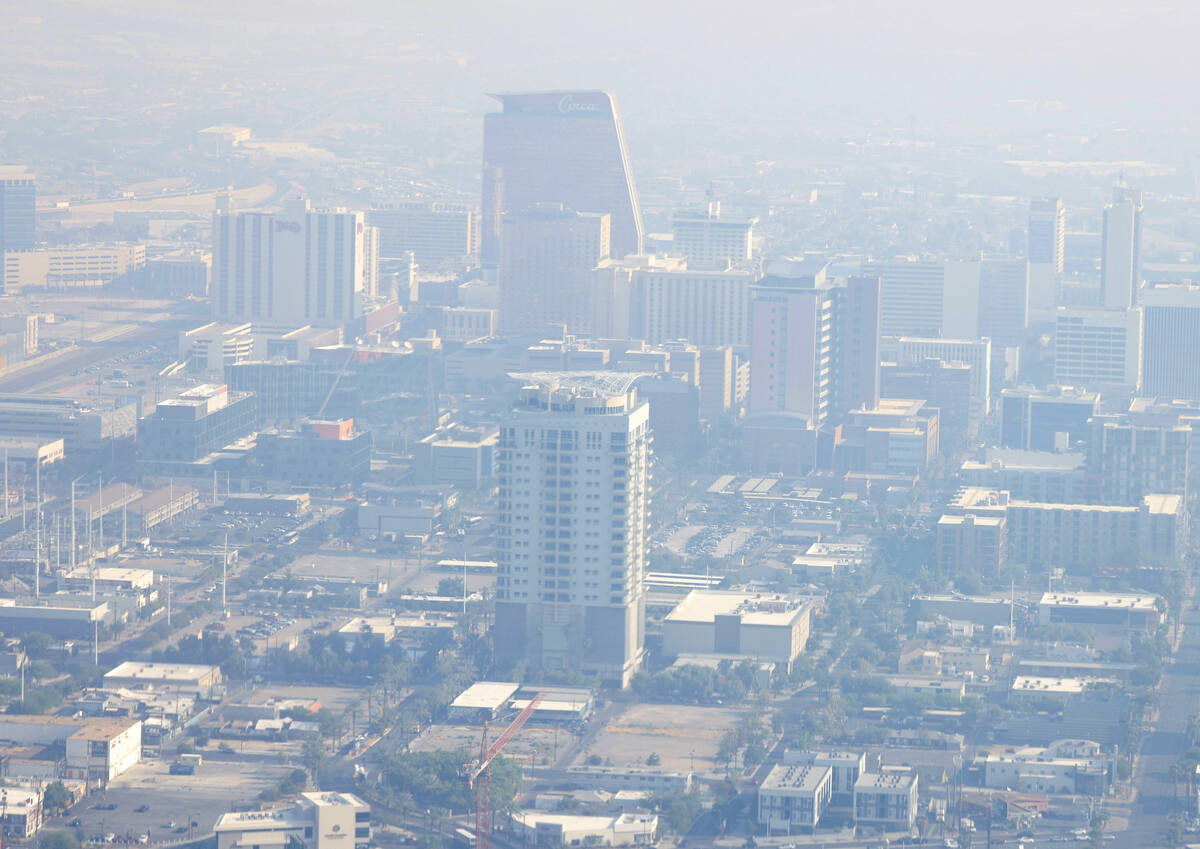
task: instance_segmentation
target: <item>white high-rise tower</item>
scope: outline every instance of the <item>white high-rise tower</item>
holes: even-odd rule
[[[361,316],[364,275],[364,234],[363,213],[343,210],[312,211],[306,199],[290,198],[279,213],[233,213],[227,207],[216,211],[213,223],[212,290],[214,317],[222,320],[263,322],[270,324],[312,324],[322,326],[340,326]]]
[[[548,670],[576,669],[598,675],[618,686],[626,686],[642,662],[644,641],[644,587],[650,436],[648,403],[637,400],[632,374],[565,373],[531,375],[517,405],[501,427],[499,457],[499,515],[494,643],[497,660]]]
[[[1140,191],[1119,186],[1114,189],[1112,204],[1106,207],[1103,214],[1102,251],[1102,285],[1103,307],[1125,309],[1137,303],[1141,272],[1142,201]]]

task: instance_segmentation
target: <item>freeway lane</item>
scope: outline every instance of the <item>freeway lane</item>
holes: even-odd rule
[[[50,356],[43,362],[35,362],[11,374],[0,378],[0,393],[35,392],[46,384],[70,374],[76,369],[106,361],[148,344],[163,346],[169,351],[176,349],[178,330],[194,326],[199,322],[193,317],[179,317],[144,325],[131,324],[114,333],[105,333],[106,338],[98,342],[86,341],[81,345]]]

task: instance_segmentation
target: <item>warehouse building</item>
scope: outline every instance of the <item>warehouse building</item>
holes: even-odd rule
[[[17,635],[32,632],[43,633],[57,639],[71,639],[92,640],[96,626],[106,621],[110,615],[110,607],[105,601],[77,607],[44,604],[0,598],[0,634]]]
[[[508,704],[519,688],[519,684],[512,682],[476,682],[456,697],[448,708],[448,717],[455,721],[472,723],[495,718]]]

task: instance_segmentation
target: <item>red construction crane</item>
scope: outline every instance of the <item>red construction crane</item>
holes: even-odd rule
[[[490,765],[495,758],[523,726],[536,709],[543,697],[543,693],[537,693],[531,699],[528,704],[489,747],[488,740],[488,723],[484,722],[481,737],[479,760],[463,766],[462,773],[467,779],[468,787],[475,791],[475,849],[489,849],[492,824],[490,777]]]

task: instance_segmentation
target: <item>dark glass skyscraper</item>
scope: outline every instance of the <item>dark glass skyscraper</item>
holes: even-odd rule
[[[543,203],[561,204],[564,209],[584,213],[606,213],[610,215],[612,256],[620,257],[641,251],[643,231],[641,217],[615,99],[603,91],[550,92],[494,94],[504,111],[485,115],[483,160],[482,233],[481,255],[484,263],[494,265],[499,261],[500,216]]]
[[[22,171],[0,168],[0,254],[9,251],[29,251],[35,248],[36,198],[34,175]]]

